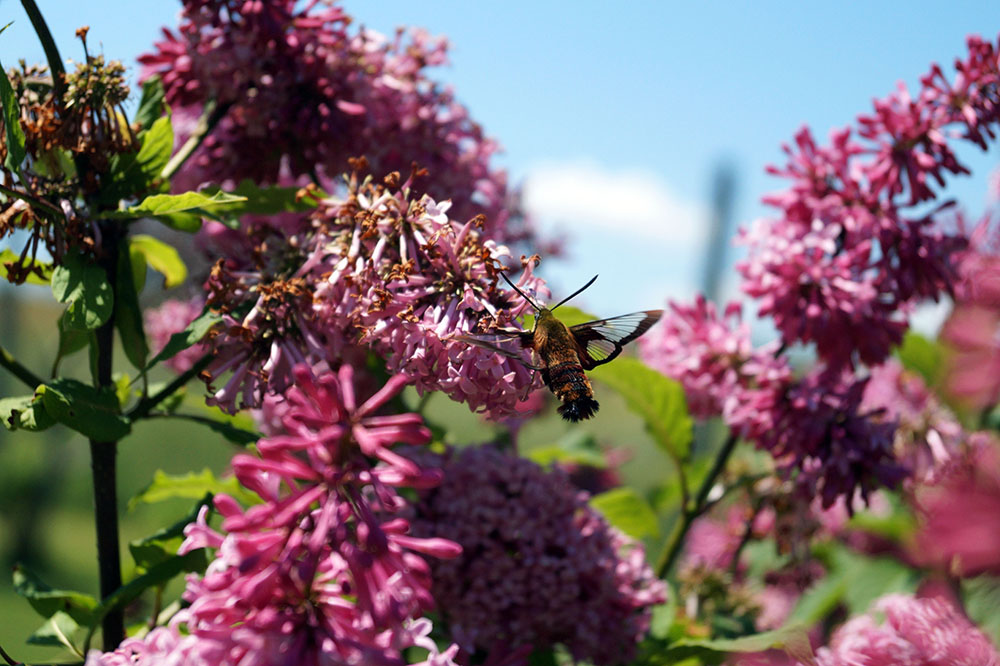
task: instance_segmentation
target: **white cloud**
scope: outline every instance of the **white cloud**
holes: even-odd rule
[[[703,205],[681,199],[655,174],[639,170],[610,170],[591,162],[545,164],[529,170],[523,186],[525,208],[541,222],[565,225],[570,231],[585,227],[605,229],[645,238],[665,241],[684,246],[685,250],[700,250],[708,223],[708,213]]]

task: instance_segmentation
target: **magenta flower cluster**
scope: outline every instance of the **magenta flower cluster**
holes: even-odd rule
[[[876,602],[871,613],[850,620],[836,631],[828,647],[821,648],[817,654],[817,666],[893,666],[901,664],[947,664],[951,666],[1000,666],[1000,656],[980,630],[949,602],[938,598],[917,598],[900,595],[889,595]]]
[[[199,548],[213,549],[216,555],[203,576],[190,575],[184,597],[190,604],[167,628],[151,633],[141,645],[129,640],[112,655],[93,655],[90,664],[115,664],[118,657],[135,655],[140,663],[260,664],[402,664],[402,650],[415,645],[431,647],[431,664],[449,665],[457,647],[439,654],[428,637],[428,620],[419,620],[432,605],[428,563],[421,557],[456,558],[462,547],[448,539],[413,537],[401,512],[407,505],[396,488],[429,488],[441,482],[441,470],[422,467],[390,449],[394,443],[425,444],[430,436],[418,414],[380,415],[379,411],[409,380],[398,374],[366,401],[356,394],[350,365],[317,379],[306,368],[296,368],[296,386],[287,392],[288,407],[282,422],[287,433],[259,441],[258,455],[240,454],[233,459],[233,469],[242,486],[258,494],[263,502],[245,509],[229,496],[215,496],[215,508],[223,518],[221,534],[209,527],[205,508],[196,522],[186,528],[181,554]],[[152,654],[163,661],[143,660]]]
[[[456,335],[488,332],[498,326],[517,326],[517,319],[531,307],[524,300],[498,288],[498,271],[512,260],[509,249],[485,237],[479,216],[462,224],[449,217],[450,203],[413,195],[408,182],[394,186],[354,177],[347,180],[346,194],[321,200],[306,230],[291,230],[263,225],[230,246],[237,251],[216,265],[208,282],[210,306],[224,314],[224,322],[211,334],[210,345],[216,356],[205,375],[210,384],[225,376],[225,384],[213,390],[212,402],[229,411],[259,405],[265,394],[280,392],[292,384],[292,368],[303,363],[313,366],[333,365],[359,346],[375,349],[386,362],[390,372],[409,375],[420,392],[439,390],[495,417],[514,414],[517,401],[533,381],[524,364],[454,339]],[[535,259],[521,259],[520,289],[544,298],[548,292],[532,271]],[[253,252],[242,247],[249,238],[257,245]]]
[[[666,600],[666,588],[645,563],[643,547],[607,524],[586,502],[587,495],[573,487],[566,475],[559,470],[546,471],[534,463],[484,446],[455,451],[443,467],[445,477],[441,485],[430,491],[418,505],[413,528],[420,533],[439,535],[461,544],[464,554],[457,559],[432,561],[433,594],[452,637],[470,651],[477,650],[494,656],[526,646],[540,649],[560,642],[576,658],[600,665],[627,662],[648,626],[651,607]]]
[[[739,265],[745,293],[760,300],[760,313],[772,318],[785,344],[814,343],[818,355],[835,373],[860,363],[875,366],[901,341],[911,309],[919,302],[949,293],[955,277],[954,254],[964,246],[964,238],[936,229],[926,204],[936,199],[947,175],[967,173],[950,144],[957,137],[985,147],[1000,120],[1000,71],[996,44],[971,36],[966,59],[958,61],[952,82],[936,64],[921,80],[920,89],[912,96],[904,88],[875,103],[872,113],[859,116],[857,125],[833,132],[828,146],[818,145],[807,127],[796,134],[794,146],[785,146],[788,164],[768,170],[791,181],[789,188],[764,199],[782,213],[778,217],[760,221],[742,235],[750,256]]]
[[[222,120],[181,173],[176,184],[196,186],[201,182],[236,183],[247,177],[259,183],[277,183],[315,175],[329,182],[348,169],[348,158],[364,156],[370,161],[374,173],[408,172],[414,162],[427,169],[431,177],[420,183],[434,199],[452,198],[456,215],[463,220],[485,212],[490,236],[507,243],[532,237],[524,219],[509,213],[512,195],[504,172],[489,163],[499,148],[449,90],[428,77],[428,68],[446,63],[447,41],[416,30],[388,38],[366,28],[351,29],[351,17],[332,2],[283,0],[248,2],[233,0],[185,0],[177,33],[164,29],[164,40],[156,44],[156,52],[142,56],[143,77],[160,74],[178,126],[192,126],[209,101],[226,111]]]

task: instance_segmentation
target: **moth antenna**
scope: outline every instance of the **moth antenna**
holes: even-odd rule
[[[535,312],[541,312],[541,308],[526,294],[522,291],[508,278],[504,272],[499,272],[500,276],[519,294],[537,311]]]
[[[582,287],[569,296],[565,298],[556,305],[550,309],[552,311],[573,298],[578,295],[592,285],[597,279],[598,275],[596,275],[592,278]]]

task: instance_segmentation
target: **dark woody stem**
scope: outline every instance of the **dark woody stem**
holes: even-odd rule
[[[6,369],[16,377],[27,385],[33,390],[45,381],[33,373],[27,368],[20,363],[4,348],[0,345],[0,366]]]

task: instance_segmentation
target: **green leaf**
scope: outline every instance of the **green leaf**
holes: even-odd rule
[[[154,121],[148,130],[142,133],[141,139],[142,144],[138,153],[123,153],[112,156],[110,168],[110,180],[102,190],[102,201],[109,205],[116,205],[119,200],[126,199],[147,191],[158,181],[160,173],[169,160],[173,149],[174,135],[170,119],[166,117],[160,117]]]
[[[158,75],[154,75],[144,81],[142,85],[142,96],[133,121],[143,129],[148,129],[162,116],[165,110],[165,92],[162,81]]]
[[[805,591],[798,601],[787,619],[789,624],[800,624],[806,626],[813,626],[827,616],[839,605],[847,590],[848,578],[842,571],[826,576]]]
[[[241,428],[227,421],[217,420],[206,417],[201,417],[189,416],[192,421],[202,424],[223,437],[228,441],[241,446],[246,446],[254,443],[260,439],[262,435],[255,431]]]
[[[4,126],[7,154],[4,164],[9,171],[18,171],[26,156],[25,145],[25,137],[20,121],[20,110],[18,100],[2,65],[0,63],[0,104],[2,104]]]
[[[97,328],[109,318],[113,309],[113,293],[104,270],[99,266],[86,260],[78,253],[68,253],[64,258],[64,263],[55,268],[52,274],[51,287],[55,300],[69,305],[66,324],[70,328],[90,330]]]
[[[316,204],[309,198],[299,200],[297,195],[301,188],[291,187],[261,187],[250,180],[243,180],[230,194],[245,198],[243,202],[234,204],[225,209],[225,216],[238,216],[246,214],[272,215],[287,212],[306,212],[315,208]],[[206,194],[214,194],[222,191],[217,187],[208,187],[202,191]]]
[[[142,539],[135,540],[129,543],[129,550],[137,566],[144,570],[148,570],[176,555],[177,551],[183,540],[185,527],[196,521],[199,512],[203,506],[210,505],[212,494],[206,494],[194,507],[192,511],[186,516],[172,525]],[[206,561],[203,566],[208,566]]]
[[[16,593],[28,600],[34,610],[44,618],[49,618],[61,611],[67,614],[79,624],[89,624],[94,610],[98,606],[97,601],[93,596],[79,592],[53,589],[32,572],[21,565],[15,565],[13,573],[13,584]]]
[[[246,496],[246,492],[241,489],[236,479],[232,477],[225,479],[217,479],[210,469],[204,468],[200,474],[192,472],[185,475],[169,475],[160,470],[155,471],[152,482],[130,500],[128,505],[130,510],[140,503],[154,503],[176,498],[200,500],[207,494],[227,494],[238,498]]]
[[[82,653],[76,645],[73,638],[80,630],[80,625],[67,613],[58,610],[46,622],[27,639],[27,644],[60,647],[64,647],[76,654],[82,656]]]
[[[971,579],[963,580],[961,584],[963,595],[964,607],[970,619],[982,628],[985,633],[991,638],[994,645],[1000,645],[1000,589],[1000,578],[988,576],[981,576]]]
[[[118,441],[130,432],[130,422],[120,411],[120,405],[115,391],[110,388],[99,389],[71,378],[59,378],[41,386],[36,391],[36,396],[40,397],[46,411],[52,418],[91,439],[103,442]]]
[[[164,347],[146,366],[146,370],[160,362],[168,359],[200,342],[210,329],[222,320],[222,316],[207,308],[181,332],[173,334]]]
[[[36,260],[28,262],[27,266],[31,268],[36,268],[43,274],[40,276],[34,271],[28,273],[25,282],[29,284],[46,285],[50,284],[53,268],[50,263],[43,262]],[[9,249],[3,249],[0,253],[0,278],[7,279],[9,271],[6,264],[16,263],[20,263],[20,255]]]
[[[65,357],[71,355],[87,347],[88,344],[95,340],[95,333],[91,330],[73,328],[69,322],[69,314],[68,310],[62,313],[58,321],[59,341],[56,357],[53,364],[52,375],[56,376],[61,360]]]
[[[149,350],[143,324],[143,316],[135,284],[135,278],[132,268],[130,251],[119,251],[116,280],[117,284],[116,295],[118,306],[115,322],[124,352],[132,365],[140,370],[146,366]]]
[[[47,412],[42,404],[33,395],[0,399],[0,419],[7,430],[14,430],[41,431],[55,425],[55,421]]]
[[[610,490],[592,497],[589,503],[595,509],[602,514],[609,523],[629,536],[638,539],[650,537],[655,538],[659,536],[659,530],[657,517],[647,502],[632,489],[627,487],[623,487]]]
[[[771,649],[783,649],[791,656],[800,661],[811,663],[813,656],[808,636],[804,628],[800,626],[789,626],[780,629],[753,635],[730,639],[682,639],[673,644],[672,648],[699,648],[722,653],[753,653],[765,651]]]
[[[597,368],[590,373],[593,378],[614,389],[624,398],[629,409],[643,418],[646,427],[657,444],[676,459],[683,461],[689,458],[692,435],[692,420],[688,414],[684,393],[679,383],[648,367],[636,359],[624,357]]]
[[[187,276],[187,269],[177,250],[172,246],[151,236],[139,234],[130,238],[130,249],[141,254],[145,259],[149,266],[163,275],[165,279],[164,284],[165,288],[170,288],[182,284]]]
[[[245,201],[245,198],[219,191],[209,195],[198,192],[188,192],[176,195],[166,194],[156,194],[145,198],[142,202],[123,211],[115,211],[103,214],[104,218],[124,219],[165,216],[188,211],[207,210],[226,207]]]
[[[908,331],[905,335],[902,343],[895,352],[904,368],[920,375],[929,387],[939,386],[945,366],[945,350],[939,343],[912,331]]]

